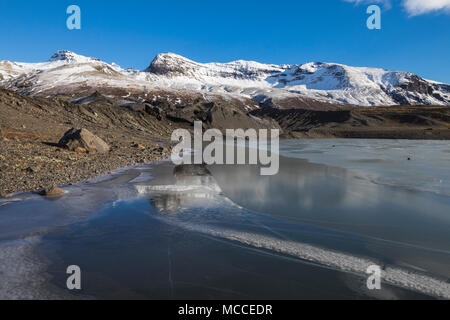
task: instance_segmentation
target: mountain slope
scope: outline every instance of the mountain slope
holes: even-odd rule
[[[7,61],[0,61],[0,86],[28,95],[38,96],[66,95],[81,99],[98,89],[103,94],[119,97],[139,96],[145,99],[157,99],[159,90],[168,90],[175,94],[181,90],[195,94],[200,94],[207,100],[216,98],[241,100],[243,104],[284,108],[296,108],[314,105],[324,108],[348,104],[363,106],[382,105],[450,105],[450,89],[449,85],[423,79],[411,73],[371,68],[352,67],[339,64],[314,62],[298,65],[273,65],[241,60],[228,63],[198,63],[173,53],[159,54],[144,71],[123,69],[115,64],[109,64],[94,58],[84,57],[68,51],[58,51],[45,63],[19,63]]]

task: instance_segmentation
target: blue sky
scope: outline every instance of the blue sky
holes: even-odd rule
[[[36,1],[24,3],[19,1],[0,0],[0,59],[35,62],[47,60],[54,51],[61,49],[71,50],[84,55],[97,57],[108,62],[115,62],[123,67],[146,68],[157,53],[174,52],[200,62],[226,62],[239,59],[251,60],[268,63],[303,63],[311,61],[336,62],[356,66],[380,67],[413,72],[425,78],[450,83],[450,15],[448,11],[439,10],[411,16],[401,1],[417,2],[417,0],[392,0],[389,6],[389,0],[354,0],[276,1],[254,0],[200,1],[112,1]],[[383,6],[381,30],[367,30],[366,25],[368,4],[378,2]],[[70,31],[66,28],[66,8],[74,3],[82,9],[82,29]],[[429,0],[446,3],[447,0]]]

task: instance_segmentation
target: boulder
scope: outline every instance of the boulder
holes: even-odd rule
[[[59,142],[59,146],[66,148],[72,151],[77,151],[86,150],[91,153],[106,153],[110,151],[109,145],[104,141],[86,129],[77,129],[73,128],[66,132]]]
[[[62,189],[57,187],[53,187],[42,189],[44,190],[40,191],[40,195],[49,197],[58,196],[62,195],[66,193],[67,192]]]

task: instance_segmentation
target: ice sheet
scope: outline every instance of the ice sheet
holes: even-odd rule
[[[299,139],[283,141],[280,145],[280,152],[282,156],[306,159],[312,162],[349,169],[359,174],[360,178],[369,180],[374,183],[420,191],[432,192],[438,194],[450,196],[450,141],[404,140],[356,139],[319,139],[315,140]]]

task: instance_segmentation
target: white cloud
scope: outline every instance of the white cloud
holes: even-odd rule
[[[415,16],[431,12],[442,11],[450,13],[450,0],[403,0],[403,5],[406,10],[410,16]]]
[[[450,13],[450,0],[401,0],[401,4],[410,16],[415,16],[433,12],[441,12]],[[392,0],[345,0],[343,1],[348,2],[355,3],[356,5],[365,4],[373,4],[377,3],[383,5],[384,9],[390,9],[392,6]]]

